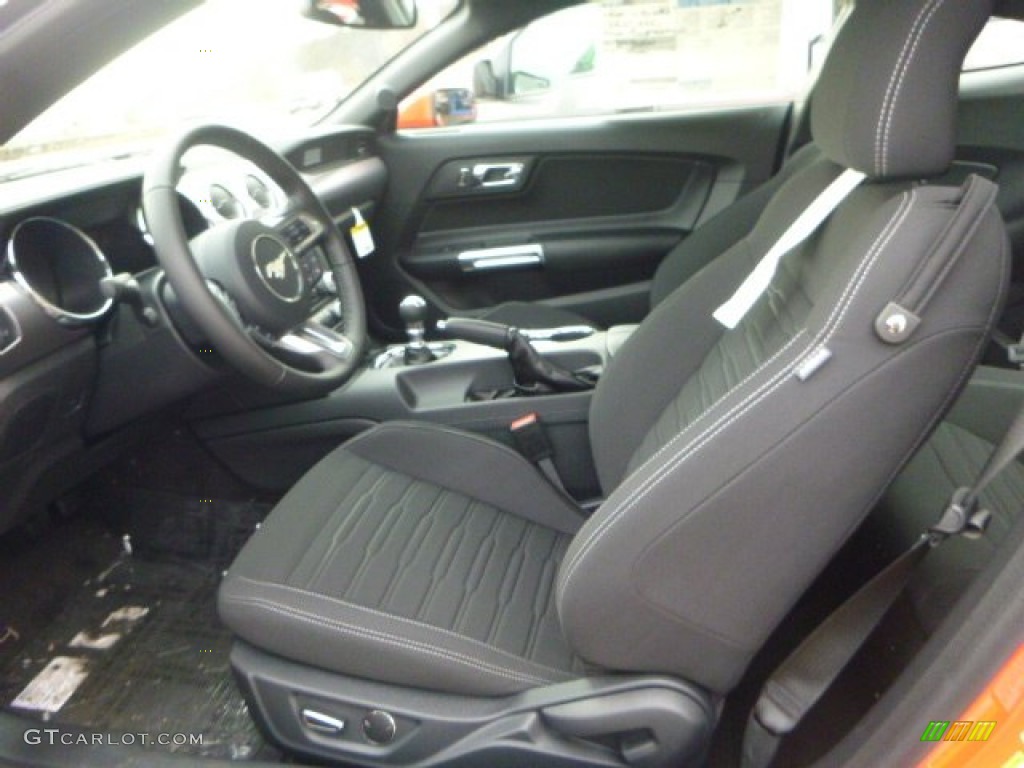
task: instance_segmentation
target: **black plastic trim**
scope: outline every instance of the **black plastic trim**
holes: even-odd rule
[[[594,677],[533,689],[509,697],[489,698],[444,694],[348,677],[307,667],[264,653],[239,640],[232,651],[231,662],[253,715],[268,739],[290,752],[362,766],[409,766],[528,765],[534,768],[582,766],[657,768],[670,765],[679,768],[699,766],[716,718],[716,707],[710,695],[695,686],[668,677],[631,675]],[[396,735],[388,744],[374,744],[363,735],[359,725],[366,713],[377,710],[389,713],[396,723]],[[350,724],[341,735],[330,736],[303,727],[300,712],[309,707]]]

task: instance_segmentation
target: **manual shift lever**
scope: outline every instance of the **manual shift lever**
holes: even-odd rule
[[[416,365],[430,362],[435,359],[435,355],[425,341],[425,323],[428,311],[428,304],[421,296],[413,294],[405,297],[399,305],[399,315],[405,325],[408,339],[404,354],[404,360],[407,365]]]
[[[540,355],[523,333],[515,327],[474,318],[450,318],[438,323],[438,329],[447,336],[501,349],[507,352],[511,364],[517,389],[526,394],[544,394],[552,392],[571,392],[592,389],[597,381],[591,374],[571,371]]]

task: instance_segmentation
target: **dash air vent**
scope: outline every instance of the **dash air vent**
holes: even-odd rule
[[[211,204],[218,214],[225,219],[233,219],[240,218],[243,214],[243,209],[241,205],[231,192],[221,185],[211,185],[210,192],[210,200]]]
[[[250,174],[246,176],[245,182],[247,191],[251,199],[255,202],[262,208],[266,209],[271,207],[272,201],[270,191],[264,182],[256,176]]]

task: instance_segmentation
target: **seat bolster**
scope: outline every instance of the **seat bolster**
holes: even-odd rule
[[[306,662],[323,668],[346,672],[357,668],[364,678],[452,693],[498,696],[575,678],[573,673],[538,664],[456,633],[413,620],[395,616],[307,590],[229,573],[219,591],[219,613],[241,638],[287,658],[301,658]],[[295,631],[297,626],[305,628],[301,633]]]
[[[461,493],[529,521],[563,533],[574,534],[583,524],[584,516],[576,504],[552,485],[533,465],[513,449],[483,436],[437,425],[397,421],[383,424],[347,443],[344,449],[361,458],[405,475]]]

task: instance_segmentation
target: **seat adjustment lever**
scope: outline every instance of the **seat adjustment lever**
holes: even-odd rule
[[[343,734],[346,724],[343,719],[337,718],[309,708],[304,708],[301,712],[301,717],[303,725],[310,730],[322,734],[335,736]]]

